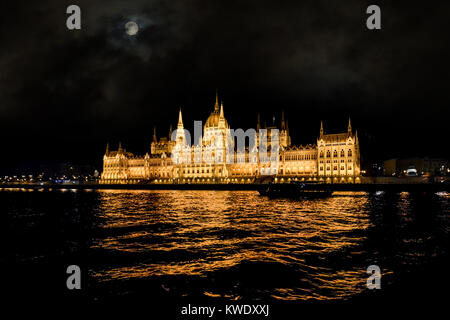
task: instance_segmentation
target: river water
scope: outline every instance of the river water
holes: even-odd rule
[[[382,271],[381,292],[402,292],[401,286],[434,271],[441,272],[447,265],[450,222],[448,193],[428,194],[397,193],[335,192],[331,198],[310,200],[270,199],[252,191],[134,191],[125,190],[95,191],[58,190],[50,191],[5,190],[0,190],[2,241],[4,245],[1,263],[10,276],[8,282],[10,293],[30,292],[29,298],[44,292],[51,292],[56,296],[68,297],[65,286],[66,265],[79,265],[82,271],[82,290],[77,295],[90,302],[100,302],[142,298],[179,299],[186,301],[258,301],[262,302],[297,301],[307,303],[348,301],[369,294],[366,284],[368,265],[378,265]],[[408,285],[404,290],[409,290],[414,286]]]

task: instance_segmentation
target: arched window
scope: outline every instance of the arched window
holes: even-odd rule
[[[333,157],[337,157],[338,155],[337,151],[335,150],[334,149]]]
[[[331,156],[331,154],[329,150],[327,152],[327,158],[330,158]]]
[[[341,151],[341,155],[339,156],[343,157],[345,156],[345,155],[343,148]]]
[[[321,151],[320,154],[320,158],[323,158],[324,156],[323,151]]]
[[[348,157],[351,157],[352,156],[352,152],[349,148],[348,153]]]

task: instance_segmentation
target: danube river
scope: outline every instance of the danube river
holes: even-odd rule
[[[0,191],[2,242],[4,246],[1,263],[8,275],[7,284],[12,296],[28,293],[31,298],[44,294],[68,298],[74,296],[92,303],[147,298],[190,301],[257,301],[268,303],[295,301],[305,303],[329,303],[361,299],[372,292],[409,294],[415,283],[432,286],[448,266],[450,219],[448,193],[437,193],[335,192],[331,198],[310,200],[270,199],[252,191],[137,191],[115,190],[107,191],[71,190],[35,191],[4,189]],[[66,290],[66,265],[79,265],[82,271],[82,289],[75,293]],[[367,267],[371,265],[379,265],[382,274],[380,290],[367,290]]]

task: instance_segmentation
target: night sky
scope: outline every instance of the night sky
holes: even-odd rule
[[[22,2],[4,0],[0,6],[0,114],[2,143],[0,174],[7,174],[17,167],[23,171],[39,162],[66,162],[95,165],[99,170],[107,141],[114,150],[120,140],[127,150],[139,155],[149,151],[154,125],[159,135],[167,135],[170,124],[176,125],[179,106],[183,111],[185,126],[191,128],[194,120],[205,120],[214,107],[216,87],[224,101],[225,114],[232,128],[256,127],[257,111],[271,126],[273,115],[279,122],[281,110],[285,110],[294,144],[314,143],[323,119],[326,133],[345,131],[349,115],[360,137],[362,154],[365,159],[379,160],[401,156],[449,157],[448,136],[450,94],[449,5],[442,1],[417,3],[390,1],[221,1],[139,0],[77,1],[47,0]],[[371,31],[366,28],[366,9],[369,4],[378,4],[382,11],[382,30]],[[69,31],[66,27],[66,7],[72,4],[80,5],[82,13],[82,30]],[[124,24],[131,20],[136,21],[141,29],[135,38],[125,34]]]

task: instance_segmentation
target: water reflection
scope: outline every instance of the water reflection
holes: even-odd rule
[[[327,199],[306,201],[276,200],[261,197],[255,192],[215,191],[100,191],[101,201],[97,211],[104,237],[96,239],[92,249],[123,259],[124,263],[108,268],[94,269],[92,275],[100,281],[108,281],[157,276],[209,276],[216,273],[231,272],[245,264],[254,264],[254,268],[277,272],[288,272],[293,278],[267,289],[271,296],[280,299],[324,299],[341,298],[362,290],[365,277],[365,269],[368,265],[364,259],[354,260],[356,256],[364,254],[364,245],[371,222],[368,214],[370,203],[368,194],[348,192]],[[217,288],[211,287],[205,294],[212,296],[234,296],[233,287]],[[282,278],[284,274],[266,274],[271,277]]]
[[[35,278],[44,271],[49,273],[42,281],[53,278],[53,270],[46,271],[49,264],[58,270],[76,261],[88,270],[88,296],[100,300],[115,297],[150,295],[154,297],[179,297],[236,300],[244,299],[261,300],[343,300],[366,292],[367,266],[374,264],[379,265],[383,272],[382,284],[384,289],[394,285],[403,274],[431,265],[440,266],[449,252],[449,194],[398,193],[378,192],[335,192],[331,198],[305,201],[295,201],[287,199],[269,199],[251,191],[131,191],[123,190],[101,191],[39,191],[1,189],[0,196],[3,212],[0,218],[4,243],[8,243],[0,262],[7,265],[9,272],[16,272],[22,276],[34,268],[42,266]],[[437,277],[446,275],[445,264],[437,273]],[[60,283],[55,280],[54,288],[59,288]]]

